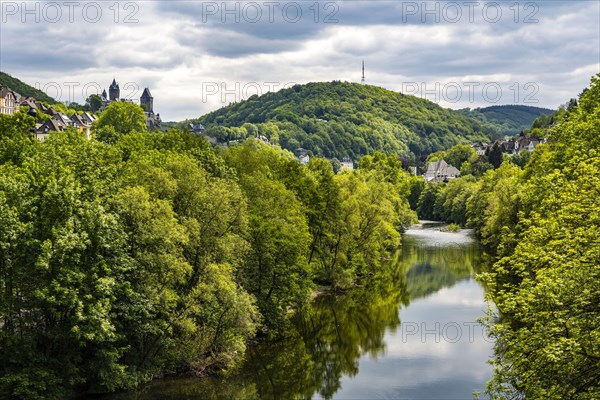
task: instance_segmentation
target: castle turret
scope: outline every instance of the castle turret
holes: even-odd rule
[[[112,101],[119,100],[120,96],[120,91],[119,86],[115,79],[113,77],[113,81],[109,88],[109,100]]]
[[[145,88],[142,95],[140,99],[140,104],[146,113],[153,113],[153,98],[148,88]]]
[[[105,100],[109,100],[107,98],[107,94],[105,89],[104,89],[101,95],[102,100],[107,101]]]

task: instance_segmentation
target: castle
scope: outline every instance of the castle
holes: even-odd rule
[[[153,110],[153,97],[150,92],[149,88],[145,88],[140,99],[140,105],[144,110],[146,117],[146,123],[149,129],[151,130],[160,128],[161,121],[160,114],[155,114]],[[112,102],[116,101],[129,102],[133,102],[128,99],[120,99],[120,90],[119,85],[114,78],[109,88],[108,97],[107,96],[106,90],[103,90],[101,97],[103,104],[103,109]]]

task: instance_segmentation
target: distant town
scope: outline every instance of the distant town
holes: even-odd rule
[[[82,132],[89,140],[92,124],[99,118],[93,111],[73,111],[69,117],[66,112],[59,110],[63,105],[56,106],[50,105],[31,96],[22,96],[7,86],[1,86],[0,91],[0,114],[12,115],[20,110],[42,122],[37,122],[33,135],[42,142],[54,131],[61,131],[70,127]],[[478,142],[469,144],[479,156],[487,156],[492,149],[511,155],[515,155],[525,151],[532,152],[540,143],[544,143],[546,139],[541,140],[530,136],[506,136],[491,143]],[[426,170],[421,174],[418,166],[408,167],[414,175],[421,175],[429,182],[447,182],[460,176],[460,165],[454,166],[442,159],[430,162],[425,165]],[[139,105],[143,108],[146,119],[146,124],[149,130],[167,129],[161,126],[162,122],[159,114],[154,112],[154,99],[149,88],[145,88],[139,100]],[[131,99],[120,98],[120,86],[114,77],[106,92],[106,88],[101,94],[96,95],[97,105],[97,112],[101,112],[110,104],[114,102],[125,102],[134,103]],[[199,123],[190,123],[185,127],[191,132],[202,136],[213,145],[223,145],[228,146],[240,140],[235,140],[219,143],[217,138],[207,135],[205,127]],[[348,157],[343,157],[339,162],[339,171],[354,169],[359,162]],[[298,148],[294,152],[298,162],[305,165],[309,163],[310,157],[309,152],[303,148]],[[268,138],[262,135],[256,134],[255,138],[267,144],[271,144]],[[321,122],[328,122],[323,119],[317,119]]]
[[[4,86],[0,88],[0,114],[14,115],[17,111],[22,111],[42,122],[38,122],[33,133],[36,138],[42,141],[46,139],[51,132],[58,131],[71,127],[83,133],[89,140],[92,123],[98,119],[97,115],[90,111],[76,111],[69,116],[65,111],[58,109],[64,107],[50,105],[31,96],[22,96],[11,88]],[[139,105],[143,108],[146,118],[146,124],[149,130],[159,129],[162,121],[158,113],[154,114],[153,105],[153,97],[150,92],[149,88],[145,88],[140,99]],[[109,87],[108,96],[105,89],[100,95],[95,95],[98,102],[98,112],[102,111],[113,102],[134,102],[129,99],[120,98],[120,87],[114,78]]]

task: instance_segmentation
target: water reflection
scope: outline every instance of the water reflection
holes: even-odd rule
[[[476,241],[471,238],[470,230],[462,230],[456,233],[442,232],[436,227],[420,228],[409,229],[403,238],[402,253],[402,264],[405,271],[408,294],[413,301],[437,291],[442,288],[452,286],[460,280],[469,278],[480,266],[481,251]]]
[[[486,306],[483,300],[483,290],[472,278],[473,273],[479,269],[482,255],[477,244],[470,236],[468,231],[453,233],[439,231],[439,227],[431,226],[409,230],[403,240],[401,263],[404,274],[406,295],[411,303],[400,308],[399,313],[402,323],[398,331],[387,331],[384,337],[386,345],[386,356],[377,360],[363,355],[359,360],[361,373],[355,377],[343,376],[341,382],[341,388],[333,397],[347,399],[381,398],[406,399],[472,399],[472,392],[483,390],[486,382],[491,376],[491,367],[485,363],[492,352],[492,344],[488,342],[484,330],[475,320],[484,314]]]
[[[402,248],[396,253],[382,274],[365,279],[360,287],[342,296],[321,296],[315,299],[310,309],[293,317],[294,326],[281,341],[260,344],[250,349],[244,367],[225,378],[191,379],[175,379],[152,383],[139,392],[118,396],[112,399],[214,399],[383,398],[469,398],[473,390],[481,390],[491,373],[485,364],[492,346],[481,336],[482,328],[474,321],[483,314],[483,290],[470,278],[481,262],[479,249],[467,232],[451,233],[441,232],[435,225],[410,229],[405,235]]]

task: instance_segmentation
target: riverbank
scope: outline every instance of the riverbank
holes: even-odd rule
[[[248,347],[243,365],[224,375],[197,379],[187,378],[170,378],[150,383],[136,392],[103,398],[107,400],[148,400],[152,399],[177,400],[223,398],[371,398],[375,397],[444,399],[449,398],[470,398],[473,391],[481,391],[491,375],[491,369],[486,362],[491,353],[491,344],[485,341],[476,319],[484,315],[485,306],[483,289],[472,277],[480,262],[479,245],[467,232],[453,233],[441,232],[434,227],[422,228],[431,221],[412,227],[404,234],[402,248],[394,262],[381,274],[363,278],[362,282],[340,296],[333,295],[326,286],[318,286],[308,308],[289,316],[292,325],[276,340],[260,340]],[[460,328],[461,338],[455,338],[456,328]]]

